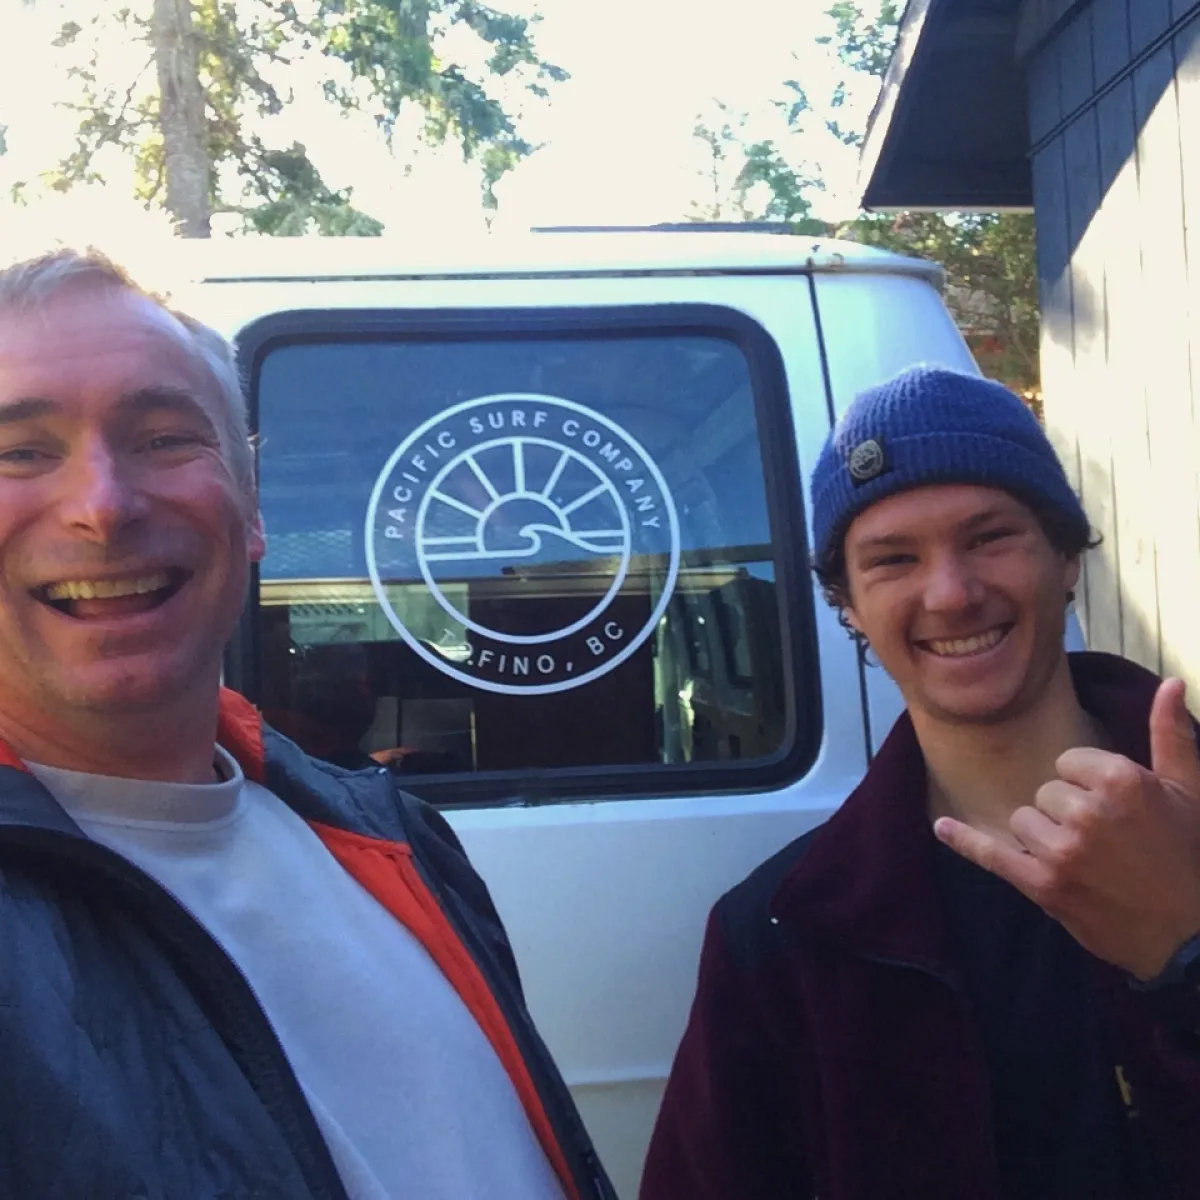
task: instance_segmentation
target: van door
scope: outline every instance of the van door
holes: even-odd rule
[[[280,730],[331,762],[396,771],[407,788],[445,809],[491,889],[514,944],[534,1018],[557,1058],[622,1197],[634,1197],[647,1140],[692,995],[704,920],[715,899],[761,861],[832,812],[865,768],[863,717],[854,648],[815,594],[807,571],[803,479],[830,425],[807,276],[766,277],[327,284],[307,292],[306,307],[250,320],[239,337],[260,445],[260,485],[269,546],[228,671]]]

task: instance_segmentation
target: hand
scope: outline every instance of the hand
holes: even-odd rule
[[[379,764],[388,767],[396,766],[402,763],[404,758],[413,752],[411,747],[397,747],[372,752],[369,757]]]
[[[1018,844],[950,818],[941,818],[933,825],[937,838],[960,854],[1009,882],[1057,920],[1090,952],[1145,981],[1157,976],[1177,949],[1200,930],[1200,763],[1192,723],[1184,703],[1185,683],[1169,678],[1157,690],[1149,720],[1151,767],[1148,771],[1123,756],[1091,748],[1070,749],[1056,760],[1057,777],[1038,789],[1034,805],[1020,808],[1010,818],[1010,829]]]

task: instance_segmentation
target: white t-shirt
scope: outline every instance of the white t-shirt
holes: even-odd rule
[[[273,1026],[303,1088],[352,1200],[562,1200],[563,1191],[499,1059],[464,1003],[421,944],[336,862],[307,824],[268,789],[246,780],[234,759],[218,750],[224,782],[201,785],[168,784],[85,774],[31,763],[27,766],[91,838],[124,856],[174,894],[240,967]]]

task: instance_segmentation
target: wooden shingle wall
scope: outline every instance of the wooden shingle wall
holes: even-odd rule
[[[1042,359],[1047,425],[1104,543],[1087,558],[1078,607],[1091,648],[1122,653],[1156,670],[1181,674],[1190,682],[1192,708],[1200,711],[1200,0],[1025,0],[1020,36],[1029,92],[1033,176],[1043,314]]]

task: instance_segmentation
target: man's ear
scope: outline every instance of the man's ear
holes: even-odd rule
[[[1065,577],[1066,589],[1069,592],[1073,592],[1077,588],[1081,573],[1081,557],[1077,555],[1067,560]]]
[[[250,520],[248,535],[248,548],[250,560],[255,563],[261,562],[266,552],[266,537],[264,523],[260,512],[255,510]]]
[[[862,632],[861,625],[852,607],[847,603],[842,605],[841,610],[841,614],[844,621],[853,631],[861,636]]]

